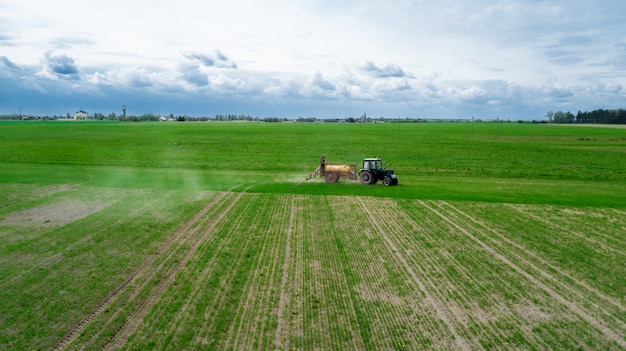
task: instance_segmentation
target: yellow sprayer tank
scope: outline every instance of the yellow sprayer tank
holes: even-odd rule
[[[352,169],[355,169],[349,165],[337,165],[331,164],[325,166],[325,172],[337,172],[343,174],[349,174]]]

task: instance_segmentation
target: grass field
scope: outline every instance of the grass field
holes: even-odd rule
[[[243,350],[250,349],[399,350],[434,349],[457,350],[622,350],[626,349],[626,129],[483,123],[357,124],[136,123],[0,122],[0,349],[98,349]],[[331,185],[317,179],[292,188],[316,168],[321,154],[336,163],[357,163],[364,157],[382,157],[399,176],[398,187],[369,186],[343,179]]]

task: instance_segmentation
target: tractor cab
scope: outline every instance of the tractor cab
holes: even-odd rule
[[[374,184],[381,180],[385,186],[394,185],[398,184],[398,180],[393,170],[388,170],[383,167],[382,160],[379,158],[365,158],[363,161],[363,166],[359,173],[359,178],[363,184]]]
[[[363,165],[362,169],[366,169],[372,171],[382,171],[383,169],[382,163],[381,159],[377,158],[367,158],[363,160]]]

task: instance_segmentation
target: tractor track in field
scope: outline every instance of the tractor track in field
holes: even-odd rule
[[[548,280],[554,285],[568,292],[586,305],[592,306],[600,310],[609,315],[616,309],[621,312],[626,311],[625,306],[621,304],[618,300],[605,294],[581,280],[558,268],[522,246],[512,241],[492,228],[448,203],[442,203],[474,223],[489,231],[498,237],[498,243],[500,241],[521,252],[521,255],[512,249],[508,249],[509,253],[517,258],[521,262],[530,267]],[[546,271],[545,267],[570,281],[571,283],[564,282]],[[619,326],[626,331],[626,323],[616,318],[610,322],[620,325]],[[581,294],[579,290],[583,290],[589,294]],[[531,262],[528,258],[535,260],[538,264]],[[599,305],[598,301],[603,302],[606,306]],[[507,250],[501,244],[502,250]],[[593,298],[586,297],[590,294]]]
[[[232,253],[230,264],[233,268],[221,272],[218,285],[214,288],[216,292],[209,302],[207,302],[203,312],[202,324],[197,328],[200,332],[194,337],[198,342],[210,345],[216,341],[211,334],[215,329],[220,320],[229,319],[223,313],[225,309],[233,308],[227,304],[230,290],[235,282],[239,269],[237,268],[245,259],[245,251],[249,246],[248,242],[252,240],[252,236],[244,235],[245,241],[241,244],[235,240],[239,237],[238,232],[242,231],[242,223],[248,219],[243,216],[238,216],[229,222],[226,236],[216,246],[214,258],[207,263],[205,269],[200,277],[204,280],[208,277],[209,270],[219,264],[219,257],[223,251],[228,251],[228,245],[233,245],[238,249],[230,252]],[[238,213],[250,212],[250,209],[258,195],[254,193],[252,201],[248,201],[239,209]],[[196,283],[197,289],[199,289],[201,284]],[[217,346],[208,346],[210,348]]]
[[[457,285],[447,277],[446,269],[451,269],[465,281],[480,285],[476,280],[449,250],[441,246],[441,241],[432,235],[432,229],[440,226],[434,216],[425,216],[419,220],[422,225],[418,225],[416,221],[404,211],[399,209],[396,202],[390,201],[375,207],[375,214],[379,219],[379,224],[391,241],[396,243],[392,250],[392,255],[402,255],[410,266],[414,269],[422,282],[424,297],[414,297],[412,301],[407,301],[414,314],[423,314],[423,310],[435,312],[433,316],[440,318],[442,329],[433,326],[427,330],[439,341],[441,347],[445,349],[459,349],[458,334],[462,337],[471,350],[479,344],[478,338],[490,337],[495,339],[507,337],[506,332],[492,324],[493,314],[504,315],[508,310],[502,307],[500,301],[488,294],[484,294],[483,298],[492,302],[488,311],[475,300],[464,294],[458,294]],[[423,267],[422,261],[435,262],[439,260],[445,261],[445,266],[440,264],[427,268]],[[488,332],[477,335],[473,326],[479,322]],[[446,328],[450,336],[443,338],[443,332]],[[451,322],[454,332],[450,328]],[[447,319],[441,318],[445,315]]]
[[[626,341],[620,334],[609,327],[605,322],[594,317],[582,307],[569,300],[542,281],[528,272],[510,259],[490,245],[473,234],[457,222],[458,218],[456,220],[449,215],[442,213],[442,208],[437,209],[421,200],[417,200],[421,205],[428,209],[479,245],[483,250],[499,260],[546,293],[552,298],[569,309],[573,313],[577,315],[599,331],[622,347],[626,349]],[[510,252],[515,255],[526,264],[531,266],[536,270],[540,272],[542,276],[549,277],[551,281],[558,282],[558,279],[553,277],[548,273],[540,269],[517,254]],[[575,290],[564,285],[565,289],[576,294]]]
[[[362,273],[352,267],[349,263],[357,261],[348,250],[335,244],[336,249],[339,253],[339,258],[336,262],[337,267],[337,272],[342,272],[337,276],[338,284],[347,287],[343,295],[345,297],[343,307],[346,313],[341,316],[346,327],[347,331],[350,335],[358,335],[359,337],[352,338],[348,348],[357,350],[367,348],[371,343],[371,327],[363,326],[361,320],[363,318],[360,313],[365,312],[361,308],[359,297],[360,296],[359,287],[352,278],[357,276]],[[339,206],[333,208],[334,216],[340,215],[340,218],[349,217],[347,213],[340,211],[345,211],[348,207]],[[332,230],[334,239],[336,243],[343,242],[341,235],[342,230],[338,225],[336,229]],[[350,225],[345,226],[354,233],[358,233],[367,238],[368,234]],[[386,272],[375,269],[380,267],[371,268],[375,275],[380,277],[384,277]],[[357,199],[351,199],[350,207],[359,206]],[[347,241],[351,242],[346,236]]]
[[[204,288],[207,275],[210,270],[215,267],[208,263],[196,278],[196,283],[192,292],[187,295],[185,302],[178,311],[176,318],[171,320],[169,324],[174,330],[179,331],[180,321],[191,304],[195,301],[200,289]],[[121,326],[120,329],[126,328],[125,336],[116,337],[118,343],[123,343],[139,326],[142,320],[158,300],[163,294],[172,281],[161,287],[162,279],[158,286],[159,290],[152,293],[148,299],[153,300],[148,305],[142,313],[135,313],[129,317],[133,324],[128,326]],[[182,263],[186,263],[191,256],[191,251],[197,251],[200,245],[208,241],[210,234],[216,230],[218,224],[232,207],[232,205],[225,210],[220,211],[218,206],[218,211],[220,218],[213,219],[203,231],[201,239],[195,241],[194,248],[190,248],[187,255],[179,261],[178,269],[172,272],[171,279],[175,279],[177,273],[181,271]],[[220,252],[225,244],[222,242],[217,247],[216,252]],[[238,196],[233,200],[233,205],[242,196]],[[110,349],[116,345],[111,345],[112,341],[106,349]],[[153,298],[154,294],[158,295]]]
[[[440,300],[430,292],[424,283],[419,278],[417,274],[398,248],[387,234],[383,228],[362,198],[359,198],[359,203],[361,207],[367,214],[376,228],[387,244],[392,250],[398,260],[409,274],[414,282],[425,296],[424,301],[432,307],[438,317],[443,321],[450,332],[453,336],[453,343],[461,350],[470,350],[471,346],[468,342],[459,332],[455,327],[452,319],[459,319],[454,316],[450,316],[448,310]]]
[[[274,346],[280,350],[289,350],[289,341],[287,328],[289,320],[284,317],[286,306],[290,305],[290,299],[291,293],[288,288],[287,283],[289,276],[289,268],[291,265],[291,237],[294,230],[295,220],[296,205],[294,196],[291,197],[291,207],[289,219],[289,222],[286,233],[285,254],[283,265],[283,270],[281,280],[279,300],[277,312],[277,326],[274,339]]]
[[[484,299],[489,301],[490,306],[488,311],[475,300],[464,295],[451,300],[447,300],[445,304],[451,310],[457,321],[461,325],[467,328],[468,324],[473,320],[477,323],[481,323],[491,336],[505,338],[505,332],[491,323],[493,319],[493,315],[506,315],[508,309],[504,307],[499,299],[487,293],[482,295]],[[402,231],[395,236],[416,234],[418,232],[420,238],[428,243],[429,247],[441,247],[441,242],[434,237],[426,228],[433,228],[440,225],[434,216],[424,216],[418,220],[414,219],[404,211],[396,211],[397,215],[402,221],[410,226],[411,231]],[[438,250],[435,254],[425,255],[430,250],[423,244],[419,244],[415,241],[411,241],[422,254],[424,259],[431,261],[437,260],[434,256],[442,258],[449,264],[464,281],[477,285],[481,285],[481,282],[474,276],[467,271],[467,267],[459,262],[457,258],[449,250]],[[499,284],[510,288],[509,282],[500,279]],[[416,267],[420,267],[420,262],[413,256],[413,263]],[[443,288],[444,284],[443,280],[438,280],[436,285]],[[481,266],[485,271],[489,271],[488,267]],[[454,284],[451,280],[447,279],[448,284]],[[395,228],[400,222],[396,220]],[[418,222],[422,223],[422,226],[418,225]],[[423,271],[422,274],[429,274]]]
[[[172,321],[173,328],[170,329],[172,334],[185,333],[180,327],[184,326],[184,318],[188,316],[192,305],[197,301],[197,297],[207,288],[207,281],[211,272],[215,271],[216,260],[214,259],[231,243],[232,235],[232,230],[229,230],[229,236],[218,242],[214,243],[215,251],[212,259],[207,262],[204,267],[195,277],[195,282],[193,290],[187,296],[183,305],[178,310],[175,317]],[[219,310],[219,306],[222,306],[224,295],[217,294],[211,301],[210,306],[207,310],[214,311]],[[208,240],[208,235],[215,231],[217,227],[212,223],[205,231],[206,235],[202,241]],[[250,205],[254,202],[252,198],[242,210],[247,213]],[[242,219],[240,217],[233,222],[238,222]],[[240,198],[238,198],[234,200],[235,203]]]
[[[605,294],[581,280],[564,271],[558,267],[553,265],[527,249],[521,245],[516,243],[494,229],[448,203],[443,203],[447,206],[472,222],[484,228],[498,237],[498,239],[523,253],[523,255],[515,255],[534,268],[542,273],[541,274],[556,284],[566,285],[552,275],[547,273],[545,269],[539,267],[546,267],[573,282],[578,287],[593,295],[594,298],[599,299],[610,305],[609,310],[616,309],[622,312],[626,312],[626,307],[618,300]],[[587,300],[586,303],[601,308],[595,301],[590,301],[578,292],[578,290],[568,286],[564,286],[564,288],[582,300]],[[566,229],[561,227],[562,229],[567,231],[580,238],[585,239],[580,233],[574,233]],[[532,257],[539,265],[534,264],[523,257]],[[615,322],[620,324],[625,330],[626,326],[623,321],[616,320]],[[606,314],[611,312],[605,309]],[[592,243],[597,244],[594,240]]]
[[[593,245],[602,248],[603,251],[612,252],[618,254],[624,254],[613,247],[602,242],[586,236],[578,232],[569,229],[559,225],[546,219],[536,215],[523,210],[523,209],[518,206],[511,204],[505,204],[505,206],[514,210],[539,222],[543,223],[567,233],[589,242]]]
[[[163,294],[173,281],[177,273],[181,271],[188,261],[196,252],[199,247],[213,231],[217,225],[230,211],[245,193],[242,192],[237,194],[235,198],[228,201],[228,205],[213,219],[209,223],[198,240],[192,241],[192,247],[188,249],[187,253],[178,261],[178,264],[163,277],[161,279],[156,287],[152,289],[147,299],[141,302],[139,306],[129,317],[125,322],[117,331],[109,343],[105,348],[107,350],[114,350],[119,348],[136,329],[150,310]],[[212,202],[194,217],[193,223],[198,222],[205,213],[219,200],[227,196],[222,196]],[[190,226],[186,226],[184,230]]]
[[[181,247],[192,242],[191,236],[195,234],[200,227],[208,220],[207,213],[214,208],[219,208],[219,202],[228,195],[232,197],[232,194],[226,193],[220,193],[214,198],[200,211],[182,226],[179,229],[160,249],[155,252],[149,264],[154,264],[154,260],[158,257],[165,257],[152,269],[148,269],[141,275],[146,281],[134,289],[134,291],[128,299],[130,301],[137,301],[137,305],[140,307],[144,300],[138,300],[141,292],[145,290],[150,281],[152,281],[158,273],[163,271],[168,262],[176,259],[174,256],[176,252],[175,246]],[[112,321],[115,317],[119,315],[119,312],[108,318],[108,322]],[[111,337],[112,340],[123,326],[122,324]],[[134,308],[130,313],[128,318],[134,314],[139,307]],[[163,281],[162,277],[159,282]]]
[[[263,230],[262,241],[258,242],[259,254],[255,264],[256,269],[251,278],[247,280],[244,288],[247,292],[245,299],[236,312],[235,321],[229,329],[229,337],[225,343],[235,350],[244,350],[254,344],[254,338],[267,328],[269,316],[277,307],[269,301],[275,293],[270,289],[260,289],[267,286],[272,287],[277,286],[280,276],[275,277],[282,266],[284,259],[281,254],[284,245],[279,244],[281,240],[282,235],[270,235],[270,233],[289,233],[290,215],[293,211],[293,196],[281,196],[276,198],[264,197],[265,205],[268,214],[270,214],[267,227]],[[260,344],[267,342],[270,346],[273,341],[268,334]],[[256,310],[256,313],[249,313]]]
[[[83,331],[89,324],[113,303],[122,292],[132,284],[141,276],[150,276],[155,273],[155,269],[149,268],[161,253],[167,253],[176,243],[183,244],[189,239],[184,235],[194,231],[191,227],[198,224],[206,213],[223,199],[228,193],[220,193],[201,210],[197,213],[189,220],[156,251],[154,255],[149,255],[135,271],[121,284],[117,287],[90,313],[77,324],[52,350],[61,350],[67,348]],[[118,314],[113,313],[107,320],[113,320]],[[133,297],[136,297],[141,289],[137,289]],[[220,218],[221,220],[227,211],[226,210]],[[119,331],[113,337],[119,336]],[[170,252],[168,257],[174,254]],[[156,268],[159,269],[163,263]],[[242,192],[237,199],[243,194]]]

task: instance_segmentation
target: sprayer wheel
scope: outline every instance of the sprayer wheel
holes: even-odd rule
[[[338,181],[339,177],[337,173],[335,172],[327,172],[324,177],[326,182],[329,183],[334,183]]]

